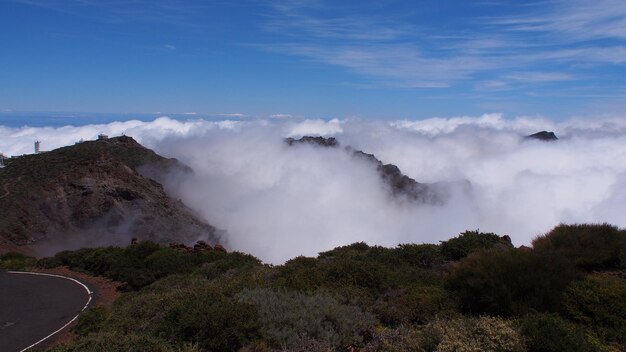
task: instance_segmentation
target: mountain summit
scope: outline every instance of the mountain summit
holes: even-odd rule
[[[558,140],[558,138],[554,132],[542,131],[541,131],[524,137],[527,139],[534,139],[544,141],[554,141]]]
[[[165,158],[142,146],[129,136],[110,138],[103,137],[97,140],[84,142],[47,152],[8,159],[6,167],[0,170],[0,248],[46,254],[63,249],[102,245],[128,244],[132,238],[147,239],[163,243],[174,241],[189,242],[199,240],[216,242],[215,228],[203,221],[179,200],[173,199],[167,195],[160,181],[174,172],[189,173],[193,171],[175,159]]]

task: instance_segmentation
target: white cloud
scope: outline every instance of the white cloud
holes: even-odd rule
[[[223,113],[221,114],[217,114],[217,116],[219,116],[227,118],[242,118],[247,116],[246,114],[240,113]]]
[[[536,118],[519,117],[512,120],[507,120],[503,118],[502,114],[493,113],[491,114],[485,114],[479,117],[464,116],[460,117],[444,118],[432,118],[421,120],[404,120],[392,122],[392,125],[396,127],[415,131],[432,136],[443,134],[448,134],[455,131],[462,126],[469,126],[497,130],[504,130],[528,133],[538,130],[545,129],[554,130],[555,124],[547,120]]]
[[[178,121],[163,117],[151,122],[132,121],[76,127],[46,128],[0,128],[0,151],[11,154],[30,153],[34,139],[41,139],[47,149],[71,143],[81,138],[95,138],[100,131],[114,136],[124,133],[162,154],[182,160],[195,170],[194,175],[167,183],[168,191],[179,197],[212,224],[227,231],[227,245],[233,249],[251,253],[267,261],[278,263],[300,254],[309,255],[341,245],[359,241],[389,246],[409,242],[437,243],[467,229],[479,229],[510,235],[516,245],[527,244],[535,237],[561,222],[610,222],[625,228],[626,195],[626,119],[621,117],[574,119],[560,122],[528,117],[506,119],[498,114],[436,118],[417,121],[304,120],[208,121],[200,120]],[[451,202],[444,206],[413,205],[398,201],[389,196],[373,165],[352,157],[341,148],[323,148],[307,145],[287,146],[282,138],[304,134],[335,136],[340,142],[374,154],[384,162],[397,164],[403,172],[421,182],[469,180],[473,186],[471,194],[453,190]],[[555,131],[561,139],[553,144],[520,138],[543,129]]]
[[[340,133],[343,131],[342,127],[342,123],[339,119],[334,119],[327,121],[319,119],[314,120],[305,120],[300,122],[290,123],[285,126],[287,131],[286,136],[291,137],[298,137],[306,135],[323,136],[332,136]]]
[[[275,119],[290,119],[296,117],[290,114],[282,114],[278,113],[280,114],[273,114],[269,116],[270,118]]]
[[[566,73],[556,72],[516,72],[504,76],[505,79],[513,80],[517,81],[526,82],[538,83],[545,82],[551,82],[568,81],[574,78],[572,75]]]

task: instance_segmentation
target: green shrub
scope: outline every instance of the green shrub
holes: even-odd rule
[[[401,326],[396,328],[386,328],[378,329],[373,333],[372,340],[361,350],[365,352],[419,352],[434,351],[436,344],[432,346],[425,346],[422,340],[422,336],[418,330],[406,328],[406,327]]]
[[[109,313],[105,306],[96,305],[98,306],[92,306],[88,309],[79,315],[78,320],[76,324],[72,329],[73,332],[81,336],[85,336],[90,333],[94,333],[98,332],[103,329],[103,328],[109,315]]]
[[[433,244],[400,244],[395,252],[395,253],[400,259],[406,263],[427,268],[429,268],[443,264],[445,259],[441,251],[441,247]]]
[[[391,285],[391,279],[395,276],[391,268],[374,261],[362,260],[350,258],[338,258],[330,261],[324,266],[325,272],[325,281],[329,284],[334,286],[343,285],[354,286],[368,289],[375,297]]]
[[[213,251],[191,252],[193,253],[183,252],[148,241],[144,241],[127,247],[86,248],[75,251],[65,251],[57,253],[54,257],[42,259],[38,263],[39,267],[48,268],[60,266],[67,266],[74,270],[87,272],[94,275],[103,276],[125,283],[124,290],[138,290],[166,276],[178,273],[188,273],[200,268],[205,262],[213,265],[203,267],[205,275],[210,278],[216,277],[233,268],[251,267],[260,265],[260,261],[253,256],[235,252],[227,253]]]
[[[278,274],[275,280],[278,286],[307,291],[313,291],[323,287],[328,288],[350,286],[365,288],[375,297],[387,288],[390,281],[395,275],[391,268],[373,260],[351,257],[339,257],[320,259],[300,257],[289,261],[283,266],[278,269]]]
[[[190,301],[180,300],[166,315],[163,323],[158,330],[158,336],[167,336],[169,340],[188,341],[196,343],[204,349],[211,351],[235,351],[257,338],[260,325],[257,318],[257,311],[255,307],[249,304],[239,302],[234,299],[225,297],[195,297]]]
[[[200,270],[201,273],[209,280],[214,279],[231,270],[237,270],[244,271],[262,265],[259,259],[251,255],[238,252],[225,253],[221,252],[206,252],[207,260]]]
[[[587,341],[584,331],[575,325],[566,321],[555,314],[537,313],[533,313],[525,316],[519,321],[520,329],[525,339],[527,346],[529,352],[559,352],[563,351],[574,352],[589,352],[597,350]]]
[[[26,270],[35,266],[37,261],[35,258],[27,256],[23,254],[15,252],[9,252],[4,254],[0,255],[0,269],[5,270]]]
[[[115,276],[115,268],[124,267],[128,266],[128,259],[123,248],[115,247],[105,247],[101,248],[85,248],[74,251],[64,251],[57,253],[53,258],[45,258],[38,261],[38,266],[44,268],[49,268],[61,266],[67,266],[74,270],[84,271],[95,275],[104,276]]]
[[[190,345],[172,346],[167,341],[157,338],[149,336],[133,334],[124,335],[112,333],[100,333],[96,334],[91,334],[68,345],[62,345],[51,349],[50,352],[82,352],[86,351],[93,352],[190,352],[198,352],[200,350]]]
[[[266,341],[275,347],[287,347],[292,348],[302,345],[303,341],[310,340],[322,341],[336,347],[359,343],[363,341],[363,333],[371,329],[375,322],[374,316],[363,311],[358,307],[340,303],[341,299],[325,293],[319,293],[310,295],[299,292],[278,291],[267,289],[243,290],[237,297],[242,302],[252,304],[258,307],[260,320],[262,324],[261,332]]]
[[[42,258],[38,260],[37,259],[36,266],[39,268],[48,269],[58,267],[64,265],[58,256],[58,252],[55,256]]]
[[[196,344],[202,349],[220,351],[230,351],[238,349],[257,339],[259,326],[256,308],[223,294],[220,289],[198,275],[177,275],[155,283],[139,292],[127,293],[116,301],[107,324],[107,329],[124,334],[137,333],[164,338],[179,343],[186,342]]]
[[[570,259],[579,267],[588,270],[598,270],[622,268],[626,268],[626,230],[619,230],[616,226],[606,224],[593,224],[559,225],[543,236],[536,238],[533,242],[533,248],[538,251],[547,252],[553,252]]]
[[[393,249],[374,246],[370,247],[363,243],[357,243],[349,246],[339,247],[331,251],[321,253],[319,259],[301,257],[295,258],[276,268],[276,273],[272,281],[273,286],[313,292],[321,288],[331,291],[342,291],[347,287],[354,288],[366,292],[371,301],[387,291],[409,286],[436,286],[442,284],[442,274],[426,267],[436,262],[436,246],[432,247],[423,245],[403,245]]]
[[[446,259],[455,261],[465,257],[474,252],[481,250],[489,249],[498,246],[505,248],[513,248],[512,244],[508,236],[501,237],[493,233],[484,233],[477,231],[466,231],[454,238],[441,242],[440,249],[441,253]]]
[[[473,254],[459,262],[452,270],[447,278],[446,287],[456,293],[460,301],[460,306],[463,311],[475,314],[501,315],[505,316],[516,315],[521,315],[532,310],[541,311],[559,311],[562,306],[562,297],[568,285],[579,276],[572,263],[565,259],[558,256],[551,256],[523,249],[506,250],[490,250]]]
[[[307,291],[313,291],[321,287],[325,284],[326,280],[325,278],[326,274],[319,260],[315,258],[300,256],[287,261],[284,265],[277,268],[277,274],[273,281],[275,286],[296,290]]]
[[[440,287],[435,287],[431,286],[423,287],[418,286],[405,289],[401,289],[391,290],[377,299],[373,307],[374,312],[382,323],[389,326],[407,325],[416,324],[425,324],[437,316],[453,315],[456,307],[456,302],[446,290]]]
[[[565,295],[564,302],[567,314],[572,320],[587,327],[592,330],[605,342],[615,342],[626,346],[626,279],[608,275],[589,275],[582,281],[572,283]]]
[[[332,257],[347,257],[360,256],[365,254],[372,248],[367,243],[363,242],[356,242],[349,245],[337,247],[329,251],[319,253],[319,257],[320,259]]]
[[[427,351],[446,352],[454,352],[458,351],[471,352],[497,351],[498,352],[524,352],[525,348],[523,340],[510,321],[494,317],[483,316],[476,318],[466,318],[451,320],[437,320],[429,324],[422,329],[420,339],[420,344],[423,350]]]

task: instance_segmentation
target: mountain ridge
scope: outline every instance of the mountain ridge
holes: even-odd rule
[[[466,180],[454,182],[444,182],[422,183],[402,173],[398,166],[391,164],[385,164],[373,154],[367,153],[346,145],[343,149],[353,157],[359,160],[362,160],[373,165],[383,182],[389,189],[391,196],[397,198],[403,198],[415,203],[439,206],[446,204],[450,200],[452,187],[458,187],[465,192],[471,192],[471,183]],[[290,146],[305,145],[312,145],[327,148],[337,148],[341,145],[336,138],[332,137],[327,138],[319,136],[304,136],[298,139],[290,138],[285,138],[285,143]]]

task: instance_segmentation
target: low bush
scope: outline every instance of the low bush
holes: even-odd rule
[[[72,328],[72,332],[73,332],[80,336],[85,336],[91,333],[95,333],[101,331],[105,326],[105,324],[109,316],[109,313],[106,307],[98,305],[91,307],[79,315],[76,325]]]
[[[347,287],[351,287],[366,291],[372,300],[388,291],[409,286],[436,286],[442,284],[442,274],[429,268],[439,262],[436,246],[418,245],[404,245],[392,249],[375,246],[371,247],[363,243],[356,243],[348,246],[339,247],[331,251],[320,253],[319,258],[298,257],[288,261],[283,265],[277,268],[273,283],[274,287],[281,287],[312,292],[322,288],[333,291],[342,290]]]
[[[23,254],[15,252],[10,252],[0,255],[0,270],[26,270],[34,267],[37,261],[35,258],[27,256]]]
[[[591,224],[559,225],[543,236],[536,238],[533,242],[533,248],[538,251],[553,253],[569,258],[579,267],[586,270],[602,270],[626,268],[626,230],[619,230],[616,226],[606,224]]]
[[[559,256],[552,256],[523,249],[512,250],[491,250],[473,254],[459,262],[451,271],[446,282],[446,287],[455,293],[459,299],[460,307],[463,311],[476,314],[500,315],[505,316],[522,315],[532,310],[543,312],[548,311],[560,311],[562,307],[562,300],[563,294],[571,282],[580,277],[571,262]]]
[[[501,352],[521,352],[525,351],[525,346],[522,338],[511,322],[500,318],[484,316],[476,318],[464,318],[452,320],[437,320],[427,325],[421,330],[420,343],[421,350],[425,351],[448,352],[454,352],[458,351],[471,352],[496,351]]]
[[[289,260],[281,266],[277,268],[277,273],[273,280],[274,286],[279,287],[283,287],[288,289],[304,291],[314,291],[326,284],[325,272],[319,260],[315,258],[300,256]]]
[[[608,275],[597,274],[588,276],[582,281],[574,282],[566,292],[564,298],[564,304],[567,316],[574,321],[585,326],[592,331],[603,341],[609,343],[619,343],[626,349],[626,279]]]
[[[363,334],[371,329],[376,322],[373,316],[358,307],[342,303],[341,298],[325,293],[307,294],[300,292],[281,291],[268,289],[243,290],[237,297],[240,302],[252,304],[258,308],[260,320],[262,324],[261,330],[264,338],[272,346],[294,348],[302,345],[304,341],[311,340],[325,343],[335,347],[346,346],[361,343],[363,339]]]
[[[259,259],[251,255],[245,254],[238,252],[227,253],[219,252],[206,252],[207,258],[201,267],[200,272],[209,280],[214,279],[227,272],[233,270],[237,270],[244,271],[252,268],[261,266],[262,265]]]
[[[589,352],[597,350],[587,339],[583,330],[575,325],[563,319],[556,314],[536,313],[531,313],[520,319],[519,323],[520,329],[525,339],[527,347],[529,352],[559,352],[563,351],[574,352]]]
[[[184,344],[179,346],[173,345],[162,339],[143,335],[131,334],[99,333],[97,334],[91,334],[74,342],[67,345],[62,345],[51,349],[50,352],[82,352],[86,351],[93,352],[127,352],[131,351],[136,352],[199,352],[200,350],[192,345]]]
[[[400,244],[395,251],[395,255],[400,259],[406,263],[426,268],[431,268],[443,264],[445,258],[441,251],[441,247],[439,245],[429,244]]]
[[[179,273],[189,273],[200,268],[205,262],[213,265],[203,267],[205,275],[209,278],[214,278],[230,269],[260,265],[260,261],[253,256],[236,252],[232,253],[227,253],[212,251],[205,251],[188,253],[167,247],[164,247],[149,241],[145,241],[122,248],[118,247],[90,248],[82,249],[75,251],[66,251],[60,252],[53,257],[41,259],[37,265],[43,268],[50,268],[60,266],[67,266],[74,270],[83,271],[94,275],[108,277],[116,281],[125,282],[125,290],[138,290],[166,276]]]
[[[437,316],[441,317],[446,316],[453,315],[456,310],[456,302],[452,296],[443,288],[430,286],[422,287],[418,286],[405,289],[400,289],[392,290],[381,296],[376,300],[373,306],[373,311],[382,323],[388,326],[408,325],[417,324],[425,324],[433,319]]]
[[[258,338],[259,322],[257,316],[257,309],[252,305],[244,303],[223,294],[220,288],[199,276],[180,276],[170,277],[145,288],[139,292],[127,293],[115,302],[110,317],[107,322],[107,330],[123,334],[136,333],[159,337],[178,343],[196,343],[202,350],[227,351],[237,350]]]
[[[372,340],[360,351],[367,352],[419,352],[434,351],[436,344],[431,346],[426,346],[422,340],[422,334],[417,330],[400,326],[396,328],[384,328],[378,329],[373,333]]]
[[[477,231],[466,231],[455,237],[446,241],[442,241],[440,247],[440,251],[445,259],[454,261],[459,260],[474,252],[489,249],[498,246],[505,248],[513,248],[510,238],[506,236],[501,237],[493,233],[484,233]]]

